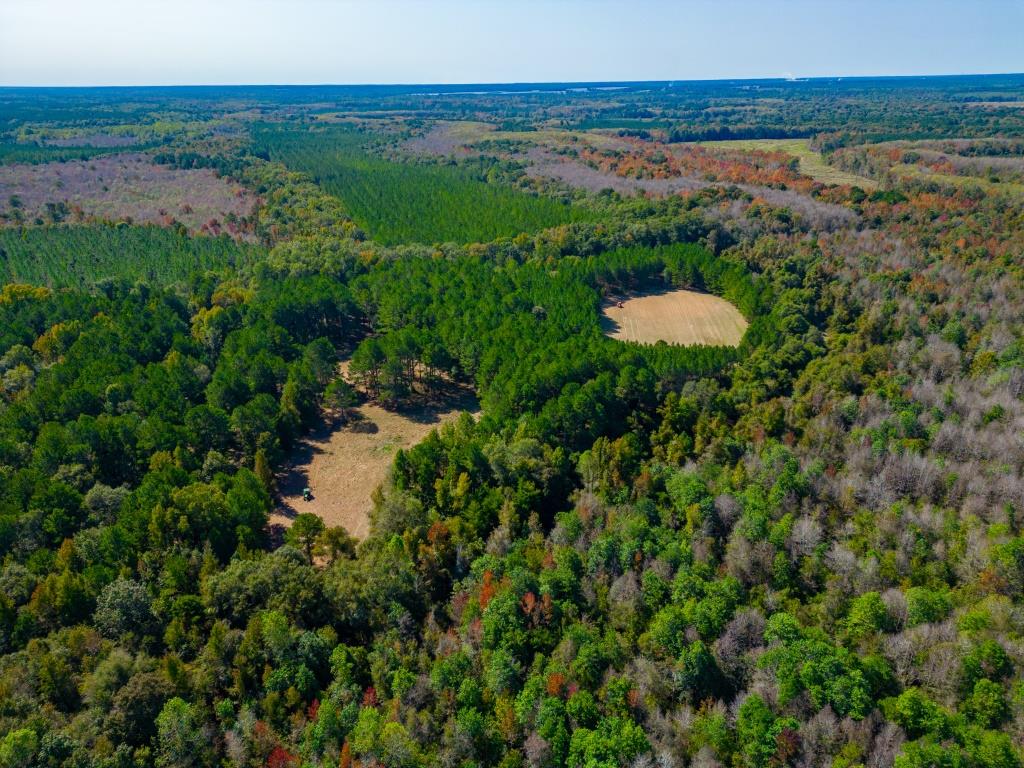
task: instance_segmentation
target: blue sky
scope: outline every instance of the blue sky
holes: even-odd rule
[[[775,0],[632,0],[175,0],[0,0],[0,85],[202,84],[207,83],[466,83],[852,75],[1024,72],[1024,0]]]

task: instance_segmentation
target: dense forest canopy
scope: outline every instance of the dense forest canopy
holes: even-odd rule
[[[191,238],[179,230],[154,226],[131,226],[121,223],[94,227],[60,226],[17,230],[9,228],[0,230],[0,279],[5,283],[24,283],[57,287],[90,287],[111,277],[160,285],[183,281],[197,271],[216,270],[226,267],[238,267],[252,262],[261,252],[259,248],[234,242],[228,236]]]
[[[0,89],[0,161],[8,178],[47,180],[30,202],[0,188],[0,768],[638,767],[1023,768],[1024,747],[1024,76],[492,86]],[[480,406],[395,454],[362,540],[301,510],[282,527],[282,478],[315,430],[361,428],[353,413],[367,405],[404,415],[456,388],[474,392]],[[601,306],[621,295],[682,287],[728,300],[750,323],[738,347],[624,344],[602,332]],[[148,183],[173,170],[179,186],[151,198],[129,177],[103,216],[85,215],[76,200],[116,183],[106,172],[128,154]],[[226,189],[246,204],[220,212]]]
[[[315,131],[298,129],[258,127],[255,138],[256,151],[271,160],[309,175],[326,191],[339,197],[350,216],[377,240],[391,245],[403,242],[480,242],[520,234],[583,218],[583,212],[558,201],[528,194],[509,187],[486,183],[496,170],[493,163],[479,162],[455,167],[394,162],[368,154],[366,145],[373,137],[346,127],[333,126]]]

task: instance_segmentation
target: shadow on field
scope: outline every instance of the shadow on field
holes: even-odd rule
[[[440,392],[436,392],[431,394],[419,393],[409,402],[393,409],[388,409],[415,423],[428,425],[441,423],[441,416],[455,410],[471,412],[479,411],[479,401],[471,389],[467,387],[457,387],[451,386]]]
[[[377,425],[358,411],[354,411],[345,416],[335,411],[323,410],[322,417],[313,429],[295,445],[289,456],[289,466],[276,477],[276,513],[290,520],[307,510],[303,508],[306,503],[302,496],[303,489],[311,487],[306,469],[317,455],[325,453],[325,447],[335,433],[341,430],[364,434],[375,434],[378,430]],[[283,538],[284,524],[271,524],[270,529],[272,538],[277,544],[281,541],[275,537],[275,529],[280,528],[278,535]],[[311,501],[316,499],[311,493]]]
[[[368,400],[344,413],[324,409],[315,427],[293,446],[287,464],[276,477],[275,509],[267,529],[275,546],[283,541],[284,533],[298,515],[307,512],[319,515],[329,525],[343,524],[356,537],[367,535],[367,511],[371,505],[371,492],[384,480],[396,449],[410,447],[424,438],[431,429],[453,421],[458,412],[478,413],[479,402],[470,388],[447,382],[445,386],[417,391],[399,406],[389,406]],[[302,498],[305,488],[311,489],[311,499]]]

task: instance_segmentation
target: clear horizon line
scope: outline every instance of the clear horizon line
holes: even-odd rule
[[[623,85],[661,83],[785,82],[792,82],[816,80],[901,79],[932,79],[959,77],[1024,77],[1024,71],[954,72],[899,74],[762,75],[738,77],[631,79],[626,80],[606,79],[582,80],[500,80],[429,82],[404,81],[400,82],[350,82],[332,81],[310,82],[208,82],[142,83],[64,84],[49,83],[32,85],[0,83],[1,89],[88,89],[171,88],[232,88],[253,87],[258,88],[281,87],[383,87],[400,88],[434,86],[451,87],[487,86],[574,85],[581,86],[601,84]]]

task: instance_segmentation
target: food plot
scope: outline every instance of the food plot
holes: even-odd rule
[[[644,344],[652,344],[662,341],[670,344],[738,346],[748,325],[742,314],[729,302],[715,295],[681,289],[639,294],[607,301],[603,308],[603,323],[607,334],[615,339]]]

